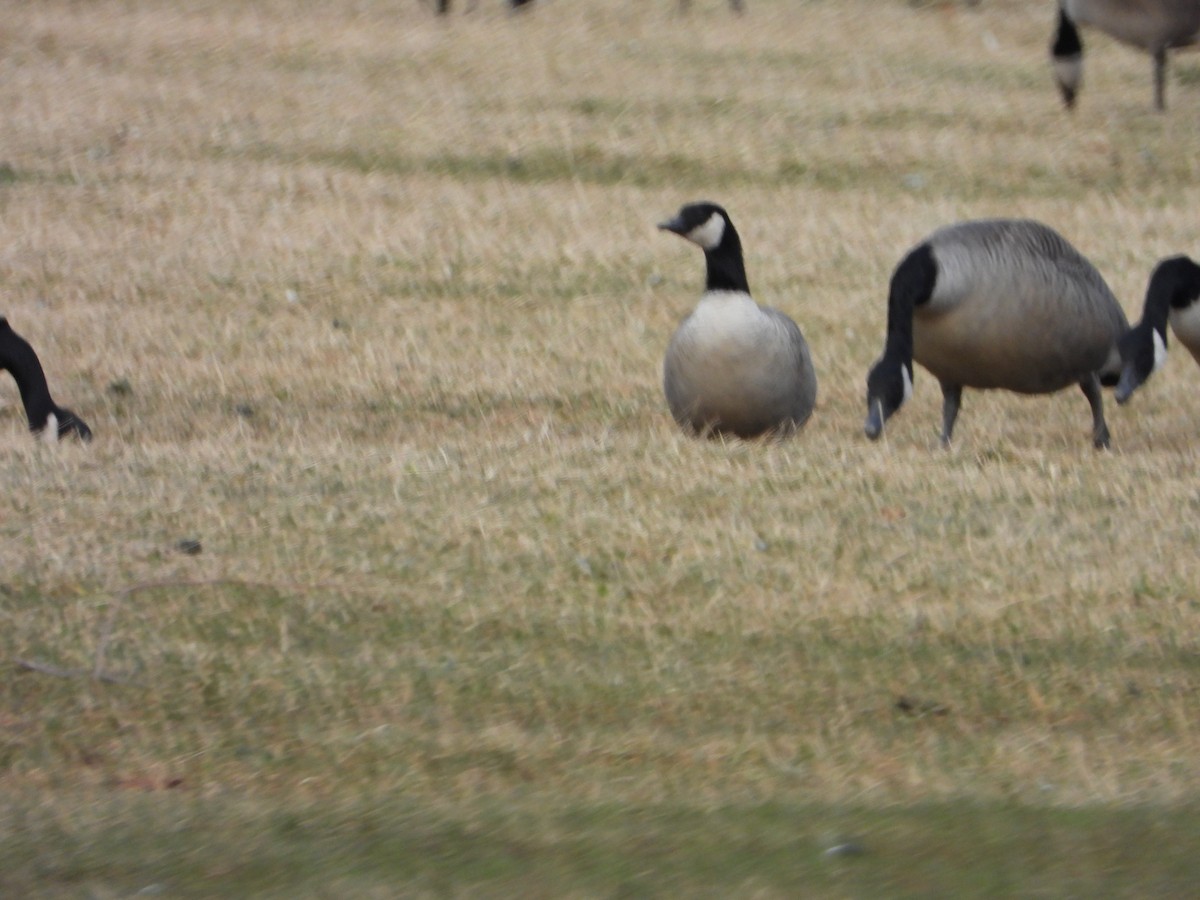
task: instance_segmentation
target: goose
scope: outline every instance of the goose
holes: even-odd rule
[[[685,204],[674,218],[659,224],[657,228],[677,234],[703,249],[706,262],[706,287],[700,301],[673,333],[665,354],[663,382],[667,402],[674,419],[687,430],[707,436],[731,434],[744,439],[767,434],[785,436],[796,432],[810,417],[816,400],[817,382],[808,346],[798,325],[780,310],[759,305],[750,295],[740,238],[726,210],[710,201]]]
[[[58,406],[52,399],[41,364],[31,345],[12,328],[5,317],[0,316],[0,369],[9,371],[17,384],[31,432],[52,442],[73,433],[83,441],[89,441],[93,434],[86,423],[71,410]]]
[[[1118,404],[1124,404],[1141,385],[1165,363],[1167,352],[1167,324],[1196,360],[1200,364],[1200,265],[1185,255],[1162,259],[1152,272],[1148,285],[1141,321],[1119,339],[1118,347],[1122,362],[1121,374],[1114,395]]]
[[[1121,307],[1095,267],[1053,229],[1029,219],[992,219],[960,222],[938,229],[905,255],[890,280],[885,350],[868,374],[866,436],[878,440],[887,421],[912,394],[914,359],[939,380],[943,393],[942,446],[949,447],[964,388],[1003,389],[1025,394],[1047,394],[1078,383],[1092,408],[1094,446],[1106,449],[1111,441],[1103,413],[1100,384],[1115,384],[1120,366],[1116,342],[1128,327]]]
[[[1072,110],[1082,81],[1083,49],[1077,25],[1093,26],[1120,41],[1150,53],[1154,61],[1155,108],[1160,111],[1165,110],[1165,75],[1168,50],[1193,46],[1200,40],[1200,3],[1195,0],[1060,0],[1057,28],[1051,50],[1056,79],[1066,107]]]

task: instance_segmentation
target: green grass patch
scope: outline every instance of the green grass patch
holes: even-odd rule
[[[1189,836],[1200,824],[1194,808],[1092,807],[1064,810],[1012,804],[928,803],[883,809],[783,803],[695,806],[680,801],[632,807],[521,795],[485,796],[464,805],[416,805],[398,794],[329,802],[286,800],[264,812],[236,797],[198,798],[183,789],[131,789],[94,795],[66,794],[49,809],[27,796],[7,797],[0,809],[18,828],[0,847],[0,886],[10,896],[223,896],[290,897],[423,895],[709,897],[736,895],[830,897],[982,897],[1096,894],[1104,897],[1187,896],[1200,871]]]

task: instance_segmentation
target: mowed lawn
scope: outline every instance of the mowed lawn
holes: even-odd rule
[[[922,3],[891,0],[751,0],[740,18],[717,0],[697,0],[683,17],[672,0],[550,0],[514,17],[493,0],[440,19],[415,0],[93,0],[0,1],[0,312],[39,349],[55,395],[95,429],[92,445],[34,443],[11,379],[0,391],[0,897],[669,897],[1193,896],[1200,881],[1200,370],[1181,347],[1126,408],[1106,397],[1113,451],[1092,450],[1088,406],[1079,390],[1041,398],[966,391],[952,449],[939,449],[941,391],[926,372],[878,444],[863,437],[865,374],[882,349],[888,276],[904,252],[937,226],[972,216],[1031,216],[1057,228],[1100,268],[1134,321],[1155,260],[1200,250],[1200,59],[1173,60],[1165,115],[1153,112],[1150,59],[1091,31],[1079,108],[1063,112],[1047,60],[1055,7],[1049,0]],[[752,291],[801,323],[821,379],[817,410],[803,432],[788,442],[695,441],[675,428],[660,390],[662,350],[704,285],[700,251],[653,226],[699,198],[724,203],[742,234]]]

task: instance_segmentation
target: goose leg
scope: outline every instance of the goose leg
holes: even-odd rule
[[[960,407],[961,401],[962,386],[941,382],[943,394],[943,425],[941,437],[941,444],[943,448],[949,448],[951,441],[951,436]]]
[[[1159,48],[1154,54],[1155,108],[1159,111],[1165,111],[1165,80],[1167,56],[1165,48]]]
[[[1098,377],[1094,372],[1080,381],[1080,386],[1090,405],[1093,417],[1093,438],[1094,446],[1098,449],[1108,449],[1110,445],[1110,434],[1104,418],[1101,389]]]

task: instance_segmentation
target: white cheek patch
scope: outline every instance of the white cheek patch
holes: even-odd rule
[[[711,250],[718,246],[722,240],[725,228],[725,219],[718,213],[713,213],[705,223],[691,230],[686,237],[706,251]]]
[[[913,392],[913,384],[911,374],[907,365],[902,365],[901,369],[902,373],[903,387],[903,402],[907,402],[911,399]]]
[[[1154,360],[1152,372],[1156,372],[1165,364],[1167,357],[1167,348],[1164,340],[1157,329],[1152,329],[1152,336],[1154,352]]]
[[[57,417],[53,412],[48,417],[47,421],[39,437],[43,443],[54,444],[58,443],[59,430],[59,426]]]

